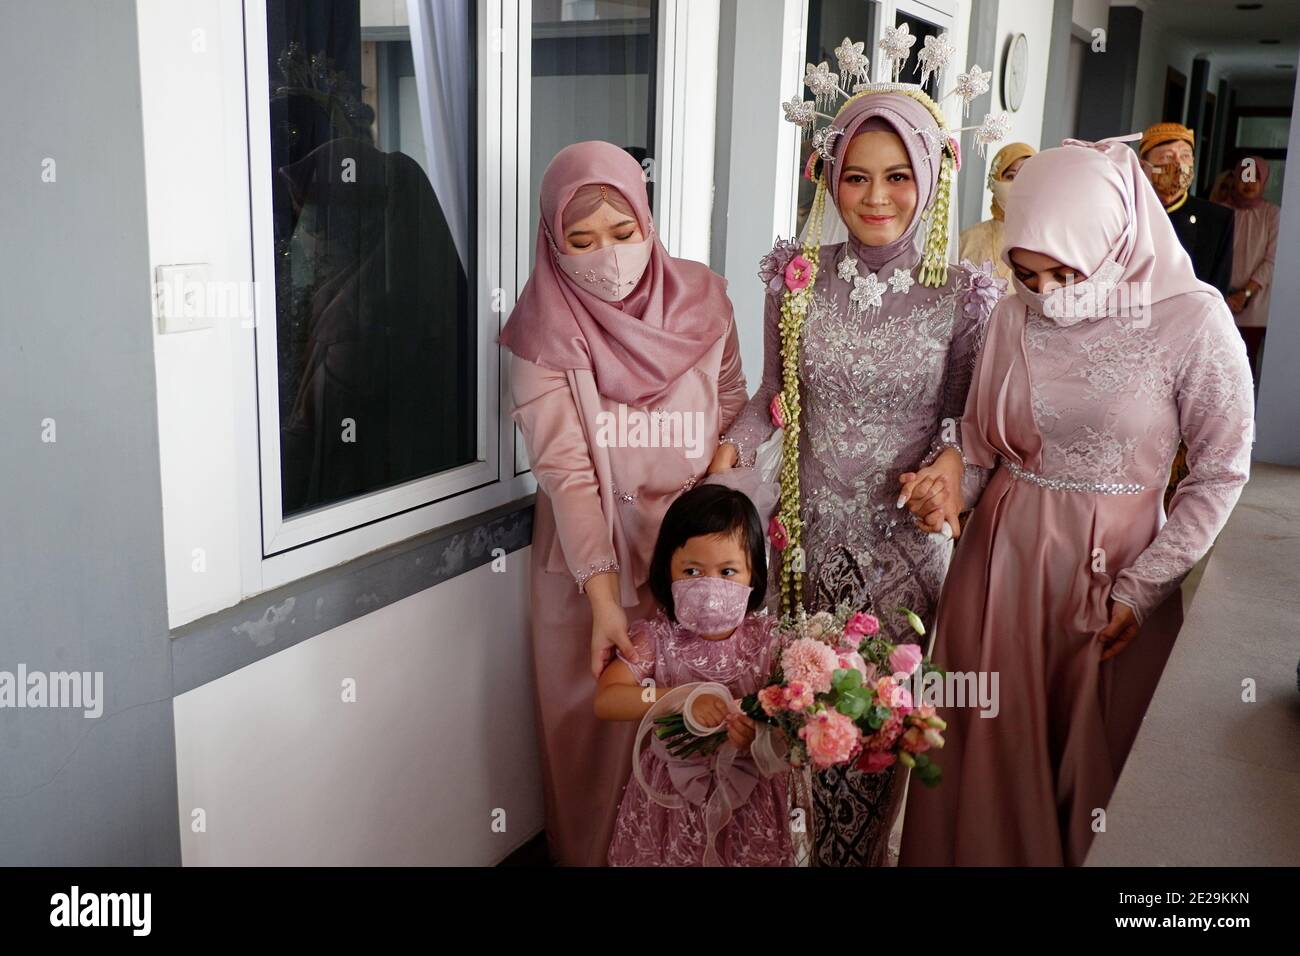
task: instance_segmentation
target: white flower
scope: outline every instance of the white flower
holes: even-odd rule
[[[925,37],[923,48],[918,54],[918,60],[917,69],[921,72],[920,83],[923,87],[928,79],[930,74],[934,72],[941,72],[956,53],[956,49],[949,39],[949,35],[946,31],[936,36],[932,35]]]
[[[916,38],[910,35],[910,29],[906,22],[897,27],[887,27],[878,45],[888,59],[895,61],[895,75],[909,55]]]
[[[901,293],[906,294],[914,284],[914,280],[909,271],[899,268],[895,268],[889,280],[890,290],[895,293]]]
[[[846,250],[837,267],[837,275],[846,282],[850,282],[858,276],[857,259]]]
[[[853,42],[846,36],[840,45],[835,51],[842,85],[847,85],[849,77],[856,77],[865,80],[870,60],[864,55],[864,42]]]
[[[869,273],[866,277],[859,276],[854,279],[854,288],[850,295],[850,300],[861,310],[868,310],[879,309],[882,304],[882,295],[885,289],[885,285],[879,281],[875,275]]]
[[[1000,113],[995,116],[987,113],[983,122],[975,132],[975,138],[979,154],[983,157],[989,144],[1005,138],[1009,134],[1011,123],[1009,115],[1005,113]]]
[[[798,96],[792,97],[790,101],[782,103],[785,121],[804,127],[811,126],[815,118],[815,104],[811,101],[801,100]]]
[[[818,100],[829,99],[838,89],[837,77],[831,74],[827,63],[823,62],[816,65],[806,64],[805,83]]]
[[[988,92],[990,85],[991,73],[983,72],[977,64],[971,66],[970,72],[959,74],[955,91],[963,101],[964,106],[963,115],[968,115],[971,100],[975,97]]]

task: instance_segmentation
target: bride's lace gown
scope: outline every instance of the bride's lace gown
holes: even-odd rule
[[[856,609],[871,609],[881,620],[883,634],[898,643],[919,641],[897,609],[913,609],[929,627],[952,550],[951,542],[916,529],[907,511],[896,508],[900,474],[911,471],[941,445],[945,429],[960,419],[986,323],[1001,287],[987,273],[964,264],[950,267],[946,285],[933,289],[914,282],[920,254],[911,248],[872,273],[858,256],[856,240],[824,246],[801,347],[801,399],[800,478],[803,503],[805,569],[802,600],[810,612],[846,604]],[[813,779],[816,865],[872,865],[886,862],[890,830],[901,806],[901,775],[831,770]],[[742,467],[752,464],[755,450],[773,431],[768,408],[780,388],[780,296],[768,294],[765,310],[765,368],[761,385],[723,440],[736,444]],[[967,479],[978,482],[980,473],[971,468]]]

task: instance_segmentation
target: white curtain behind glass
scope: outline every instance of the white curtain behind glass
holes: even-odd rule
[[[469,32],[469,0],[407,0],[413,59],[420,100],[420,113],[426,151],[428,173],[437,198],[452,234],[462,266],[468,271],[469,253],[469,176],[470,94],[473,65],[473,54]]]

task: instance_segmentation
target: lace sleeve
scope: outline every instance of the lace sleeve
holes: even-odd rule
[[[781,365],[779,324],[780,316],[780,298],[770,294],[765,297],[764,318],[764,365],[763,376],[756,392],[741,409],[727,431],[720,440],[720,444],[731,443],[737,448],[738,467],[753,467],[758,446],[771,436],[775,428],[771,421],[769,410],[770,402],[781,389]]]
[[[1180,482],[1171,502],[1168,521],[1130,567],[1118,573],[1111,597],[1132,607],[1140,623],[1178,586],[1190,569],[1205,555],[1231,512],[1248,477],[1254,424],[1252,380],[1243,342],[1223,306],[1216,307],[1193,339],[1175,381],[1180,430],[1187,449],[1188,476]]]
[[[965,506],[969,509],[978,499],[988,478],[989,470],[969,463],[962,448],[960,421],[964,412],[977,364],[987,333],[989,318],[1005,286],[1005,281],[993,277],[990,273],[963,261],[961,268],[966,271],[959,283],[953,336],[949,349],[943,387],[941,418],[929,452],[921,465],[931,464],[945,448],[951,447],[961,455],[963,464],[962,493]]]

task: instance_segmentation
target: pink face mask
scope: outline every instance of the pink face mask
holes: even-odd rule
[[[642,278],[650,259],[654,238],[653,233],[640,243],[615,243],[594,251],[576,255],[566,254],[555,248],[554,253],[559,268],[571,282],[607,302],[617,302],[629,295]]]
[[[1115,302],[1112,295],[1123,270],[1113,259],[1107,259],[1100,268],[1087,278],[1060,286],[1045,294],[1032,291],[1013,275],[1012,283],[1019,297],[1042,315],[1054,320],[1056,324],[1068,326],[1084,320],[1094,321],[1114,313]]]
[[[752,587],[722,577],[701,576],[678,579],[671,584],[676,619],[684,627],[699,634],[708,635],[720,634],[733,630],[741,624],[747,613]]]

